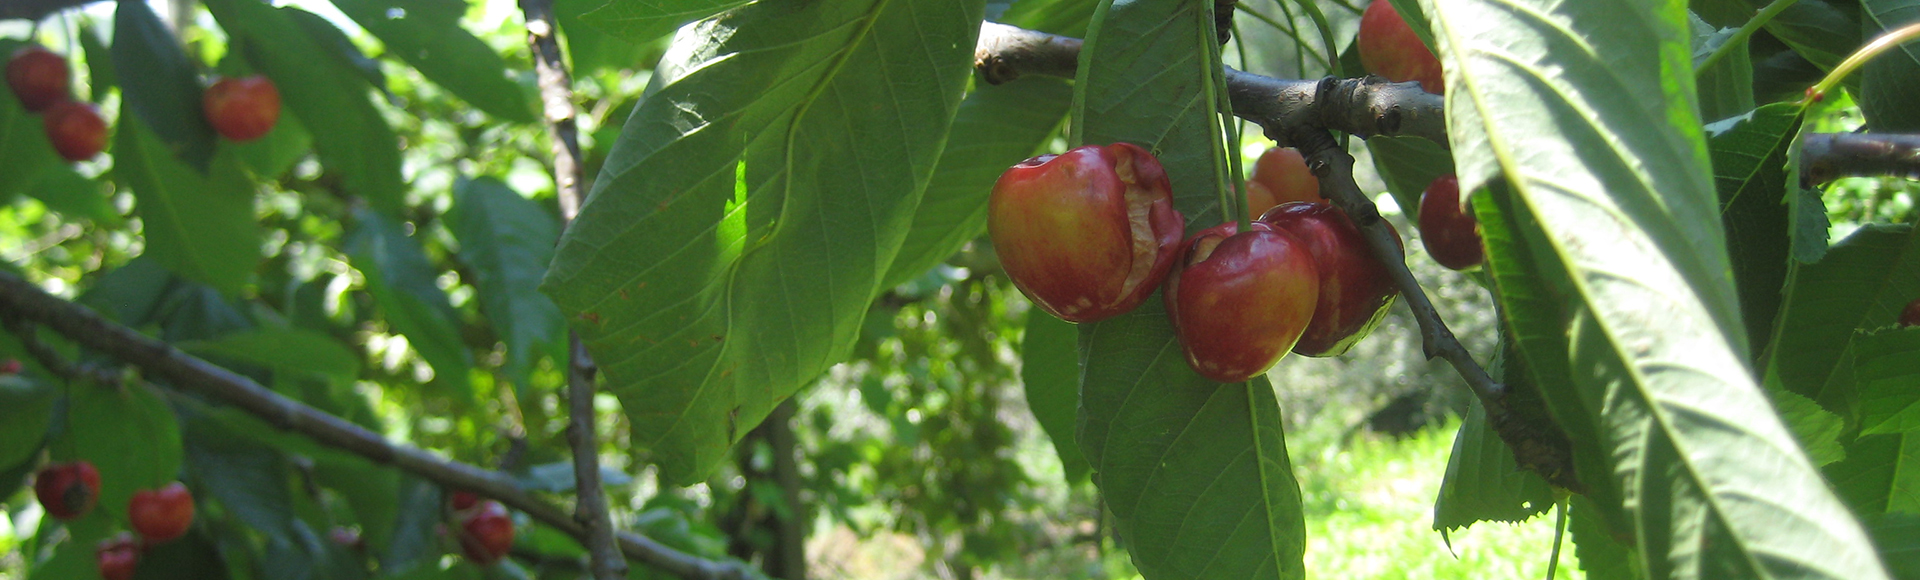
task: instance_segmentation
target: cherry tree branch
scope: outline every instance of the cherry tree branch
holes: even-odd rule
[[[269,390],[246,377],[180,351],[166,343],[117,324],[83,306],[50,295],[36,285],[8,272],[0,272],[0,314],[15,323],[28,322],[46,327],[86,347],[110,355],[140,368],[146,375],[165,379],[169,386],[239,408],[279,428],[306,436],[318,442],[385,464],[452,489],[470,490],[528,514],[531,518],[585,543],[588,529],[565,512],[524,491],[506,474],[443,458],[411,446],[395,444],[362,427]],[[623,554],[688,580],[744,580],[757,577],[740,564],[710,561],[674,549],[637,533],[623,532],[616,535]]]
[[[601,483],[593,405],[597,368],[577,333],[569,332],[567,373],[569,422],[566,435],[571,449],[575,477],[576,505],[573,519],[585,528],[592,574],[598,580],[615,580],[627,577],[628,567],[616,543],[608,502]],[[553,174],[564,223],[571,223],[582,205],[581,183],[583,175],[571,80],[555,36],[557,25],[550,0],[521,0],[540,93],[552,148]]]
[[[1393,83],[1378,77],[1334,80],[1330,87],[1324,81],[1278,79],[1228,68],[1226,72],[1232,107],[1236,115],[1267,128],[1309,122],[1326,128],[1364,137],[1379,135],[1420,137],[1445,145],[1447,141],[1443,97],[1422,91],[1417,82]],[[976,69],[988,84],[1001,84],[1027,74],[1074,78],[1082,40],[988,22],[983,23],[976,45]]]
[[[1804,186],[1821,185],[1843,177],[1856,176],[1893,176],[1913,179],[1920,178],[1920,135],[1912,134],[1845,133],[1811,133],[1803,136],[1801,144],[1801,175]]]

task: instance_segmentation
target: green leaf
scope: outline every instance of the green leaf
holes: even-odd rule
[[[174,272],[234,296],[248,280],[259,260],[260,236],[253,212],[254,185],[238,159],[224,152],[211,161],[208,173],[199,173],[168,152],[167,145],[150,132],[141,120],[124,112],[118,122],[115,176],[132,189],[136,199],[135,213],[142,218],[147,252]]]
[[[1624,543],[1610,532],[1601,508],[1589,497],[1576,495],[1569,498],[1569,528],[1580,567],[1591,580],[1634,580],[1645,577],[1643,569],[1637,565],[1638,556],[1630,545]]]
[[[1920,514],[1906,513],[1890,513],[1864,517],[1862,519],[1883,559],[1888,565],[1896,578],[1903,580],[1920,580]]]
[[[1823,70],[1831,70],[1862,44],[1860,5],[1857,0],[1799,0],[1763,25],[1764,29]]]
[[[583,14],[582,20],[608,33],[635,43],[651,41],[687,23],[747,4],[749,0],[613,0],[596,10]]]
[[[54,406],[58,393],[51,384],[33,379],[24,374],[0,375],[0,425],[7,425],[0,432],[0,470],[10,469],[31,459],[42,447],[52,420]],[[1,486],[9,482],[0,481]]]
[[[29,113],[22,108],[19,100],[10,95],[0,95],[0,167],[6,167],[7,171],[0,171],[0,200],[10,199],[14,194],[27,190],[48,170],[66,165],[55,153],[45,135],[43,121],[39,115]],[[0,39],[0,53],[9,55],[25,44],[11,39]]]
[[[1857,513],[1866,514],[1890,512],[1920,513],[1920,433],[1892,433],[1863,436],[1846,445],[1846,459],[1826,466],[1825,474],[1832,482],[1833,488]]]
[[[1912,226],[1869,224],[1834,246],[1820,263],[1795,266],[1784,294],[1784,306],[1773,334],[1768,381],[1812,399],[1843,417],[1856,417],[1850,345],[1856,331],[1879,328],[1893,324],[1900,309],[1915,296],[1920,296],[1920,238]]]
[[[559,305],[600,363],[609,391],[621,397],[632,420],[634,451],[660,466],[664,481],[697,482],[730,455],[728,447],[787,397],[849,353],[868,307],[908,230],[964,91],[980,20],[981,4],[933,0],[756,3],[685,28],[655,74],[660,89],[634,110],[578,218],[566,231],[542,289]]]
[[[145,1],[125,0],[118,3],[114,23],[114,42],[110,51],[123,97],[122,126],[129,110],[150,128],[163,148],[202,174],[208,172],[215,150],[215,134],[205,120],[201,103],[202,86],[196,68],[168,27]]]
[[[1089,475],[1090,467],[1074,438],[1079,404],[1079,364],[1077,348],[1077,332],[1072,324],[1053,317],[1037,308],[1028,311],[1024,337],[1021,344],[1021,378],[1027,403],[1035,418],[1053,444],[1069,483],[1081,481]]]
[[[1815,464],[1826,465],[1845,459],[1845,450],[1839,441],[1846,423],[1837,415],[1805,397],[1791,392],[1771,388],[1766,391],[1773,404]]]
[[[1920,433],[1920,328],[1900,328],[1856,336],[1853,341],[1854,359],[1853,376],[1858,390],[1861,433],[1866,434],[1889,433]]]
[[[381,214],[363,209],[354,213],[355,223],[347,234],[343,249],[356,269],[364,275],[367,289],[394,329],[407,338],[410,345],[434,370],[433,383],[447,389],[457,397],[469,400],[475,395],[470,387],[468,372],[472,364],[471,354],[462,340],[458,325],[459,319],[446,294],[436,283],[437,272],[417,241],[407,235],[400,224]]]
[[[1434,179],[1454,173],[1452,156],[1447,148],[1424,138],[1408,137],[1376,136],[1366,140],[1375,167],[1404,215],[1416,216],[1421,196]]]
[[[1071,85],[1059,79],[1030,76],[999,86],[979,85],[961,104],[945,148],[915,214],[914,221],[882,286],[891,287],[915,278],[946,259],[985,231],[987,201],[993,185],[1003,171],[1040,151],[1064,118],[1071,99]]]
[[[312,151],[312,136],[296,116],[283,114],[265,136],[244,142],[222,141],[220,145],[221,149],[230,149],[262,180],[277,179],[293,168],[294,164],[303,159]]]
[[[93,22],[93,25],[80,27],[77,36],[86,61],[89,90],[89,100],[96,104],[101,103],[116,85],[117,74],[112,58],[110,49],[101,38],[100,26]]]
[[[566,359],[564,320],[552,301],[537,288],[552,258],[559,235],[558,217],[495,179],[484,177],[459,182],[454,189],[454,207],[447,217],[451,231],[460,243],[458,258],[472,269],[482,311],[492,322],[506,346],[505,371],[518,385],[527,385],[530,369],[540,354],[547,354],[563,364]]]
[[[383,43],[391,54],[411,65],[423,75],[462,100],[498,119],[519,123],[531,123],[537,118],[523,89],[509,75],[504,61],[498,52],[460,26],[460,20],[469,6],[464,0],[333,0],[333,4]]]
[[[1708,57],[1728,44],[1736,34],[1737,28],[1715,28],[1696,16],[1693,20],[1693,48],[1692,59],[1696,69],[1701,115],[1704,119],[1719,120],[1746,113],[1754,108],[1753,67],[1746,40],[1742,39],[1709,68],[1700,68]]]
[[[1789,187],[1787,158],[1801,123],[1801,109],[1790,104],[1772,104],[1743,115],[1707,126],[1714,178],[1734,276],[1751,353],[1763,351],[1777,315],[1788,271],[1790,244],[1789,206],[1784,201]]]
[[[1521,522],[1545,512],[1554,505],[1554,495],[1544,479],[1534,473],[1520,469],[1509,446],[1488,428],[1485,408],[1475,398],[1457,433],[1434,509],[1433,529],[1441,531],[1456,530],[1480,521]]]
[[[185,351],[202,355],[216,355],[273,369],[277,373],[317,377],[339,386],[351,386],[360,373],[360,357],[332,337],[318,332],[293,327],[262,327],[224,335],[213,340],[179,345]]]
[[[606,0],[554,0],[553,8],[566,48],[565,53],[571,64],[571,72],[578,78],[587,77],[604,70],[618,70],[648,66],[657,61],[660,50],[664,45],[659,38],[644,44],[637,44],[609,34],[584,20],[584,13],[604,7]]]
[[[1148,578],[1303,578],[1305,529],[1299,489],[1287,457],[1277,399],[1264,376],[1245,383],[1219,384],[1200,377],[1187,364],[1157,294],[1131,313],[1080,327],[1081,407],[1078,440],[1138,569]],[[1216,170],[1215,103],[1207,94],[1213,26],[1207,3],[1113,0],[1101,4],[1080,57],[1073,120],[1087,144],[1130,142],[1152,149],[1168,173],[1177,207],[1187,218],[1189,231],[1204,229],[1223,219],[1218,194],[1227,187]]]
[[[205,5],[233,40],[232,49],[245,55],[248,61],[280,87],[286,113],[298,118],[312,136],[313,146],[322,164],[330,171],[339,173],[345,191],[363,197],[380,210],[398,215],[406,188],[402,181],[398,139],[368,95],[368,85],[358,71],[344,61],[296,21],[300,11],[247,0],[208,0]]]
[[[76,382],[69,387],[65,439],[54,443],[54,457],[64,460],[83,459],[92,462],[100,473],[102,482],[98,505],[116,521],[125,523],[125,509],[135,491],[158,488],[177,479],[182,461],[181,435],[174,413],[153,387],[138,382],[119,387]]]
[[[1613,470],[1608,474],[1621,485],[1648,577],[1691,575],[1865,579],[1887,576],[1862,531],[1830,491],[1753,379],[1709,166],[1690,63],[1686,3],[1675,0],[1567,3],[1550,0],[1460,0],[1434,4],[1430,13],[1453,87],[1448,93],[1449,133],[1464,190],[1502,179],[1539,220],[1549,252],[1541,258],[1560,263],[1571,279],[1572,338],[1567,352],[1572,385],[1600,425]]]
[[[304,31],[324,54],[366,80],[371,87],[378,91],[386,92],[387,82],[384,70],[379,60],[368,56],[342,31],[329,19],[307,11],[289,7],[281,10],[299,29]]]
[[[101,226],[112,228],[121,226],[125,221],[108,197],[112,189],[105,181],[86,178],[69,167],[57,166],[42,171],[37,180],[27,187],[26,194],[38,200],[49,209],[72,219],[89,219]]]
[[[1000,16],[999,21],[1014,26],[1077,38],[1084,37],[1096,8],[1100,4],[1099,0],[1017,0]]]
[[[1857,100],[1866,120],[1866,129],[1876,132],[1912,132],[1920,130],[1920,47],[1910,41],[1896,46],[1868,62],[1859,72],[1860,84]],[[1920,21],[1920,0],[1860,0],[1862,12],[1862,39],[1877,37],[1887,31]]]

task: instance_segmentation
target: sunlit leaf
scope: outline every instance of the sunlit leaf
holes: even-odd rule
[[[230,295],[236,294],[251,276],[259,258],[260,231],[253,215],[254,185],[238,159],[224,152],[212,159],[206,173],[199,172],[168,152],[167,145],[154,136],[138,118],[123,113],[117,124],[116,176],[131,188],[136,200],[135,213],[142,218],[148,253],[178,275],[209,285]]]
[[[522,87],[508,76],[506,64],[498,52],[461,26],[460,20],[468,10],[468,3],[460,0],[332,0],[333,4],[386,46],[388,53],[411,65],[424,76],[467,103],[500,120],[521,123],[532,123],[536,117]]]
[[[452,390],[450,394],[471,399],[472,392],[468,385],[472,356],[462,340],[458,327],[459,319],[446,294],[436,283],[438,272],[426,256],[419,242],[406,234],[401,225],[376,212],[361,210],[354,213],[355,223],[348,233],[343,248],[356,268],[365,276],[367,288],[393,328],[408,339],[408,344],[434,369],[434,383]]]
[[[1035,307],[1028,312],[1025,335],[1021,347],[1021,378],[1028,406],[1042,429],[1052,442],[1069,482],[1077,482],[1088,475],[1090,467],[1075,440],[1076,420],[1079,404],[1079,362],[1077,348],[1077,332],[1073,324],[1055,318]]]
[[[543,352],[564,365],[566,341],[562,316],[551,300],[537,288],[552,258],[554,245],[559,236],[558,217],[493,178],[481,177],[456,184],[454,209],[448,216],[450,228],[460,242],[459,259],[473,270],[482,309],[507,345],[504,369],[518,385],[526,385],[532,364]]]
[[[117,3],[111,52],[123,99],[122,105],[147,125],[166,150],[200,172],[207,173],[214,153],[216,135],[205,119],[201,103],[202,86],[194,64],[183,50],[180,41],[147,3],[127,1]]]

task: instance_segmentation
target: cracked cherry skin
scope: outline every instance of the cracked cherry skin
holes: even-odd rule
[[[1418,210],[1418,220],[1423,244],[1435,261],[1450,269],[1461,271],[1475,269],[1485,261],[1484,249],[1476,218],[1461,202],[1458,181],[1454,175],[1446,175],[1435,179],[1422,194]]]
[[[1318,179],[1310,172],[1298,150],[1290,147],[1276,147],[1264,152],[1256,162],[1247,183],[1248,215],[1257,216],[1275,206],[1290,202],[1321,202]]]
[[[84,161],[92,158],[104,150],[107,138],[107,124],[91,104],[65,100],[50,107],[42,113],[43,129],[52,146],[61,157],[69,161]]]
[[[194,508],[192,495],[183,484],[176,481],[157,490],[142,490],[135,493],[130,500],[128,514],[131,527],[151,544],[164,543],[184,535],[193,521]]]
[[[5,68],[6,81],[10,89],[28,112],[40,112],[55,104],[68,99],[70,87],[70,73],[68,65],[64,58],[39,46],[28,46],[16,50],[10,58]]]
[[[1362,65],[1369,72],[1396,82],[1418,81],[1427,93],[1444,94],[1444,77],[1440,62],[1395,9],[1388,0],[1373,0],[1362,15],[1356,43]]]
[[[132,535],[124,532],[98,544],[96,550],[96,562],[97,570],[103,580],[130,580],[134,577],[141,554],[140,544]]]
[[[280,114],[281,100],[275,85],[263,75],[237,78],[224,78],[211,85],[203,94],[203,109],[208,121],[221,136],[234,141],[248,141],[265,135],[274,127]]]
[[[1031,158],[1007,170],[994,185],[989,202],[988,231],[1008,277],[1041,309],[1069,322],[1093,322],[1132,310],[1147,298],[1167,275],[1184,231],[1184,217],[1173,208],[1171,188],[1162,166],[1150,152],[1132,144],[1118,143],[1106,146],[1086,145],[1057,156],[1047,155]]]
[[[1291,202],[1275,207],[1260,217],[1260,221],[1292,234],[1305,243],[1314,258],[1320,274],[1319,295],[1312,320],[1293,349],[1294,353],[1316,357],[1336,356],[1346,352],[1376,326],[1399,293],[1386,267],[1373,254],[1362,233],[1343,210],[1325,203]]]
[[[35,478],[34,487],[36,498],[48,514],[57,519],[70,520],[84,515],[90,511],[97,501],[101,484],[100,476],[96,468],[88,461],[51,464],[39,471]]]
[[[1320,273],[1307,244],[1295,236],[1261,222],[1251,222],[1248,232],[1237,233],[1237,224],[1229,223],[1209,228],[1188,239],[1168,280],[1163,297],[1172,323],[1189,365],[1202,376],[1218,382],[1241,382],[1265,372],[1293,348],[1312,319],[1319,292]]]

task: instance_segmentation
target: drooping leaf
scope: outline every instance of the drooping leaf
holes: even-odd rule
[[[86,178],[69,167],[53,167],[40,172],[38,178],[26,188],[25,193],[41,202],[49,209],[74,219],[90,219],[100,226],[117,227],[125,221],[108,197],[111,187],[102,181]]]
[[[0,171],[0,200],[10,199],[13,195],[25,190],[38,180],[44,172],[65,164],[54,151],[46,137],[41,116],[24,111],[18,99],[8,95],[0,95],[0,167],[5,167],[7,171]],[[0,53],[10,55],[25,44],[14,39],[0,39]]]
[[[1857,0],[1799,0],[1763,25],[1764,29],[1823,70],[1831,70],[1862,44],[1860,4]]]
[[[402,183],[398,138],[368,97],[369,86],[360,73],[297,23],[299,9],[274,7],[249,0],[210,0],[204,4],[232,39],[232,49],[245,55],[248,61],[280,87],[286,115],[297,116],[313,138],[313,146],[324,167],[339,174],[344,189],[392,215],[400,212],[406,187]]]
[[[308,35],[325,56],[331,58],[362,77],[377,91],[387,92],[387,84],[385,72],[378,60],[365,54],[354,41],[327,18],[305,10],[288,8],[281,11],[298,27]]]
[[[1827,465],[1844,459],[1846,451],[1839,440],[1845,428],[1845,422],[1836,414],[1820,406],[1812,400],[1798,394],[1778,389],[1768,389],[1767,394],[1778,412],[1816,465]]]
[[[1920,434],[1908,432],[1861,436],[1846,446],[1846,459],[1825,467],[1825,474],[1831,481],[1835,490],[1856,513],[1865,514],[1892,512],[1920,513]]]
[[[1624,543],[1611,532],[1600,507],[1595,501],[1585,496],[1576,495],[1569,498],[1569,524],[1568,529],[1581,568],[1589,578],[1596,580],[1637,580],[1644,577],[1644,570],[1638,566],[1638,558],[1632,546]]]
[[[462,100],[500,120],[518,123],[532,123],[536,117],[524,90],[508,76],[506,65],[499,53],[459,25],[469,4],[461,0],[332,0],[333,4],[385,45],[388,52],[412,66],[427,78]]]
[[[153,387],[142,383],[132,383],[116,387],[76,381],[67,392],[68,398],[65,439],[53,446],[54,457],[67,461],[82,459],[92,462],[102,477],[98,506],[124,524],[126,513],[113,506],[126,507],[135,491],[158,488],[177,479],[182,461],[181,435],[174,413]]]
[[[1820,263],[1795,266],[1784,294],[1784,305],[1773,334],[1768,381],[1812,399],[1843,417],[1856,417],[1851,345],[1855,332],[1891,325],[1900,309],[1915,296],[1920,296],[1920,235],[1909,225],[1875,225],[1869,224],[1834,246]]]
[[[1876,132],[1920,132],[1920,47],[1911,42],[1900,44],[1871,60],[1859,71],[1860,81],[1857,101],[1865,117],[1867,129]],[[1885,32],[1920,21],[1920,0],[1860,0],[1862,39],[1876,38]]]
[[[1079,362],[1077,348],[1077,332],[1073,324],[1055,318],[1036,308],[1028,312],[1025,334],[1021,346],[1021,378],[1028,406],[1042,429],[1052,442],[1069,482],[1079,482],[1089,474],[1090,467],[1075,440],[1076,422],[1079,405]]]
[[[1298,485],[1292,476],[1274,390],[1263,376],[1244,383],[1218,384],[1200,377],[1187,365],[1157,294],[1130,313],[1080,327],[1081,379],[1079,432],[1076,437],[1139,570],[1149,578],[1302,578],[1305,528]],[[1131,141],[1156,153],[1171,180],[1176,208],[1185,215],[1190,232],[1218,223],[1224,214],[1217,201],[1223,188],[1215,163],[1216,106],[1207,91],[1214,30],[1207,2],[1109,0],[1099,6],[1080,57],[1072,120],[1088,145]]]
[[[609,33],[635,43],[651,41],[683,25],[748,3],[748,0],[614,0],[582,16],[584,21]]]
[[[32,455],[41,449],[53,416],[52,412],[58,393],[51,383],[37,380],[22,374],[0,376],[0,423],[8,427],[0,430],[0,470],[9,470],[31,459]],[[7,481],[0,481],[0,485],[6,485]]]
[[[1895,578],[1902,580],[1920,580],[1920,514],[1908,513],[1890,513],[1863,517],[1862,519],[1883,559],[1888,565]]]
[[[277,372],[322,378],[336,385],[347,386],[354,382],[360,372],[360,356],[331,337],[318,332],[292,327],[262,327],[225,335],[210,341],[178,345],[184,350],[194,353],[216,355],[273,369]]]
[[[1451,79],[1448,103],[1450,135],[1463,190],[1502,179],[1539,220],[1549,253],[1542,257],[1562,264],[1571,281],[1568,300],[1573,316],[1567,354],[1572,385],[1602,426],[1612,476],[1624,490],[1622,505],[1633,515],[1641,562],[1651,577],[1697,574],[1764,577],[1885,578],[1885,573],[1859,525],[1833,495],[1762,394],[1753,376],[1710,173],[1688,49],[1686,3],[1675,0],[1570,3],[1541,0],[1458,0],[1434,4],[1430,16]]]
[[[558,217],[510,189],[506,184],[488,177],[459,181],[454,190],[454,209],[448,214],[449,226],[460,243],[458,258],[472,269],[482,311],[495,327],[506,347],[505,371],[517,384],[526,385],[533,364],[542,352],[563,363],[566,343],[563,318],[552,301],[537,288],[553,255],[553,247],[559,236]]]
[[[585,13],[606,6],[606,0],[554,0],[553,9],[566,48],[565,53],[571,65],[569,71],[578,76],[591,75],[603,70],[648,67],[658,58],[659,48],[665,46],[657,39],[648,43],[637,43],[612,35],[584,20]]]
[[[1771,104],[1747,114],[1707,126],[1715,185],[1733,271],[1751,353],[1763,352],[1781,303],[1781,293],[1787,277],[1791,239],[1789,207],[1785,202],[1786,191],[1799,185],[1788,181],[1788,154],[1801,125],[1800,109],[1789,104]]]
[[[1891,433],[1920,433],[1920,329],[1892,329],[1856,336],[1853,341],[1854,360],[1852,374],[1858,392],[1861,434]]]
[[[1716,28],[1695,16],[1692,20],[1693,51],[1692,59],[1696,69],[1696,77],[1702,118],[1708,120],[1722,120],[1751,111],[1755,106],[1753,90],[1753,68],[1746,39],[1741,39],[1731,47],[1727,46],[1736,35],[1737,27]],[[1712,54],[1725,50],[1723,56],[1707,68],[1701,68]]]
[[[198,72],[169,28],[146,2],[127,0],[118,3],[115,14],[112,56],[122,94],[123,120],[128,110],[141,120],[168,152],[199,172],[207,173],[214,154],[215,134],[204,118]]]
[[[918,276],[947,258],[985,231],[987,200],[994,181],[1011,166],[1038,152],[1064,118],[1071,99],[1071,86],[1057,78],[1027,77],[999,86],[979,85],[961,104],[945,148],[914,217],[913,224],[882,286],[891,287]]]
[[[1514,458],[1512,449],[1488,427],[1485,409],[1476,398],[1472,403],[1456,435],[1438,497],[1435,501],[1433,528],[1440,531],[1458,530],[1480,521],[1520,522],[1547,511],[1554,505],[1553,491],[1539,475],[1520,469]]]
[[[393,328],[408,339],[408,343],[434,370],[434,383],[448,389],[457,397],[469,399],[473,396],[468,375],[472,362],[471,353],[462,341],[458,326],[459,319],[446,294],[436,283],[437,272],[417,241],[407,235],[397,223],[381,214],[363,209],[354,213],[354,224],[347,234],[343,249],[356,269],[365,276],[367,289]]]
[[[81,27],[77,36],[86,61],[88,88],[88,100],[96,104],[101,103],[117,84],[117,75],[112,58],[110,49],[101,38],[100,26],[96,25]]]
[[[260,234],[253,213],[254,185],[237,158],[224,153],[211,159],[207,173],[197,171],[168,152],[168,145],[157,138],[141,120],[122,111],[117,131],[115,176],[131,188],[136,199],[135,213],[141,217],[146,239],[146,252],[177,274],[208,285],[234,296],[251,276],[259,258]]]
[[[730,454],[728,447],[788,396],[849,353],[864,315],[908,230],[962,95],[981,13],[979,2],[868,0],[830,3],[773,1],[751,4],[684,28],[655,74],[660,89],[634,110],[577,220],[567,229],[543,287],[589,345],[608,383],[631,415],[634,449],[661,467],[663,479],[681,484],[698,480]]]

